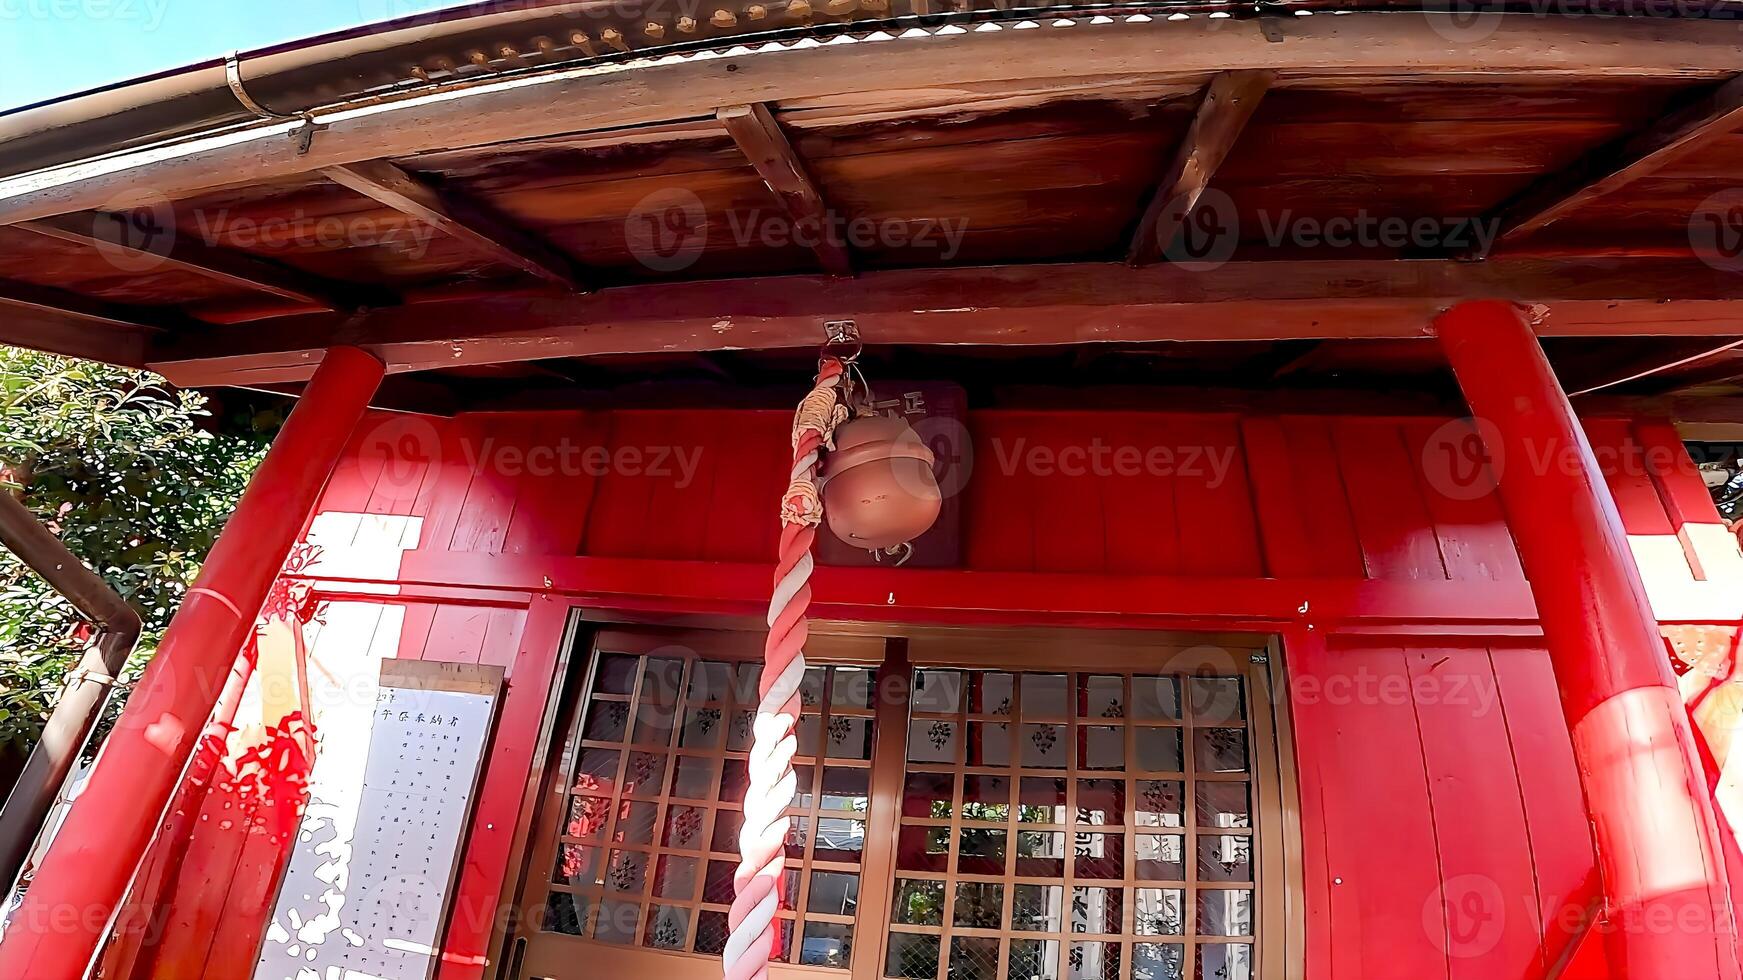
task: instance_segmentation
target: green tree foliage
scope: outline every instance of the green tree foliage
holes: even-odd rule
[[[148,373],[0,347],[0,479],[81,558],[133,604],[145,623],[142,642],[110,707],[110,717],[160,637],[281,420],[273,411],[220,427],[203,393],[174,389]],[[42,580],[0,548],[0,747],[16,752],[32,746],[63,681],[90,637],[76,612]]]

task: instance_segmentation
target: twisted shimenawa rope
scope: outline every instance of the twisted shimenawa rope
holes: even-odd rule
[[[775,928],[790,820],[785,812],[795,798],[796,778],[791,762],[797,747],[795,731],[800,710],[799,689],[807,668],[802,651],[808,635],[806,613],[811,599],[812,547],[823,512],[815,481],[822,450],[831,447],[833,429],[848,415],[839,393],[845,370],[839,359],[824,358],[813,390],[799,406],[793,430],[794,463],[781,507],[782,528],[760,687],[760,698],[748,762],[748,780],[739,845],[741,860],[735,874],[736,895],[729,913],[730,934],[723,952],[724,980],[767,980],[769,962],[780,954]]]

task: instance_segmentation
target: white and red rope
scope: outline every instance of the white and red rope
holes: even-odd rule
[[[786,811],[796,796],[796,777],[791,763],[797,747],[796,730],[800,709],[799,689],[807,670],[803,650],[808,634],[806,615],[811,598],[812,548],[823,511],[815,479],[823,450],[832,445],[832,430],[848,415],[841,393],[846,371],[840,359],[824,358],[813,390],[799,406],[793,430],[794,462],[781,506],[782,528],[757,711],[748,763],[748,780],[739,845],[741,860],[735,874],[736,895],[729,913],[730,934],[723,952],[724,980],[766,980],[770,961],[779,955],[776,922],[790,821]]]

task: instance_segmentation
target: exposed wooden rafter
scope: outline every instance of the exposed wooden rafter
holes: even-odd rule
[[[174,269],[235,286],[259,291],[340,311],[393,301],[378,290],[333,281],[243,253],[209,246],[173,229],[158,229],[147,241],[128,225],[124,216],[102,212],[87,212],[24,222],[16,227],[59,240],[98,248],[153,268]]]
[[[1223,71],[1213,78],[1183,140],[1136,223],[1127,250],[1127,262],[1136,266],[1155,259],[1178,235],[1215,174],[1239,138],[1276,75],[1270,70]]]
[[[846,243],[835,237],[829,208],[805,166],[766,104],[756,103],[722,108],[717,111],[717,118],[781,204],[803,240],[808,241],[825,271],[834,275],[849,276],[854,275],[854,263]]]
[[[1496,250],[1540,231],[1585,204],[1653,174],[1735,130],[1743,121],[1743,75],[1736,76],[1692,103],[1665,116],[1639,132],[1594,150],[1564,169],[1537,180],[1493,213],[1497,228],[1492,247]]]
[[[1547,336],[1687,335],[1734,336],[1743,313],[1743,294],[1732,275],[1698,263],[1617,260],[1608,262],[1327,260],[1230,262],[1212,270],[1192,271],[1175,265],[1055,264],[867,272],[856,278],[782,277],[713,281],[702,289],[647,285],[610,288],[588,296],[508,295],[384,309],[351,318],[323,315],[288,316],[165,343],[152,353],[153,367],[183,385],[304,380],[328,345],[359,344],[375,350],[394,372],[616,353],[724,350],[815,346],[825,321],[851,312],[867,340],[882,344],[978,344],[1019,345],[1123,342],[1427,337],[1433,315],[1465,297],[1488,296],[1541,304],[1549,314],[1540,329]]]
[[[628,70],[601,70],[592,66],[517,79],[511,84],[467,82],[435,98],[421,89],[361,112],[332,114],[306,151],[274,124],[253,133],[228,133],[118,154],[97,167],[82,163],[0,179],[0,224],[97,207],[128,189],[147,185],[176,200],[219,186],[260,183],[360,161],[575,133],[710,116],[720,105],[839,96],[848,78],[855,89],[899,91],[1075,76],[1119,76],[1167,69],[1184,77],[1223,70],[1263,69],[1355,75],[1440,72],[1565,78],[1570,86],[1592,76],[1709,77],[1743,71],[1743,50],[1714,42],[1713,22],[1696,18],[1500,17],[1475,39],[1424,16],[1358,12],[1336,17],[1155,20],[1056,31],[1039,45],[1028,31],[975,32],[868,43],[827,44],[704,58],[664,57]],[[585,123],[553,106],[587,105]]]
[[[159,319],[151,310],[117,305],[56,289],[10,280],[0,280],[0,343],[133,367],[144,367],[149,340],[177,321]]]
[[[386,160],[372,160],[323,169],[324,176],[387,207],[424,222],[495,261],[571,290],[584,290],[583,277],[576,263],[483,205],[434,184]]]

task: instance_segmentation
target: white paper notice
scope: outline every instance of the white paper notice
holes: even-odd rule
[[[356,764],[365,746],[323,738],[311,779],[311,797],[254,975],[255,980],[426,980],[434,973],[440,937],[500,685],[500,669],[387,660],[382,663],[382,677],[366,727],[366,762]]]

